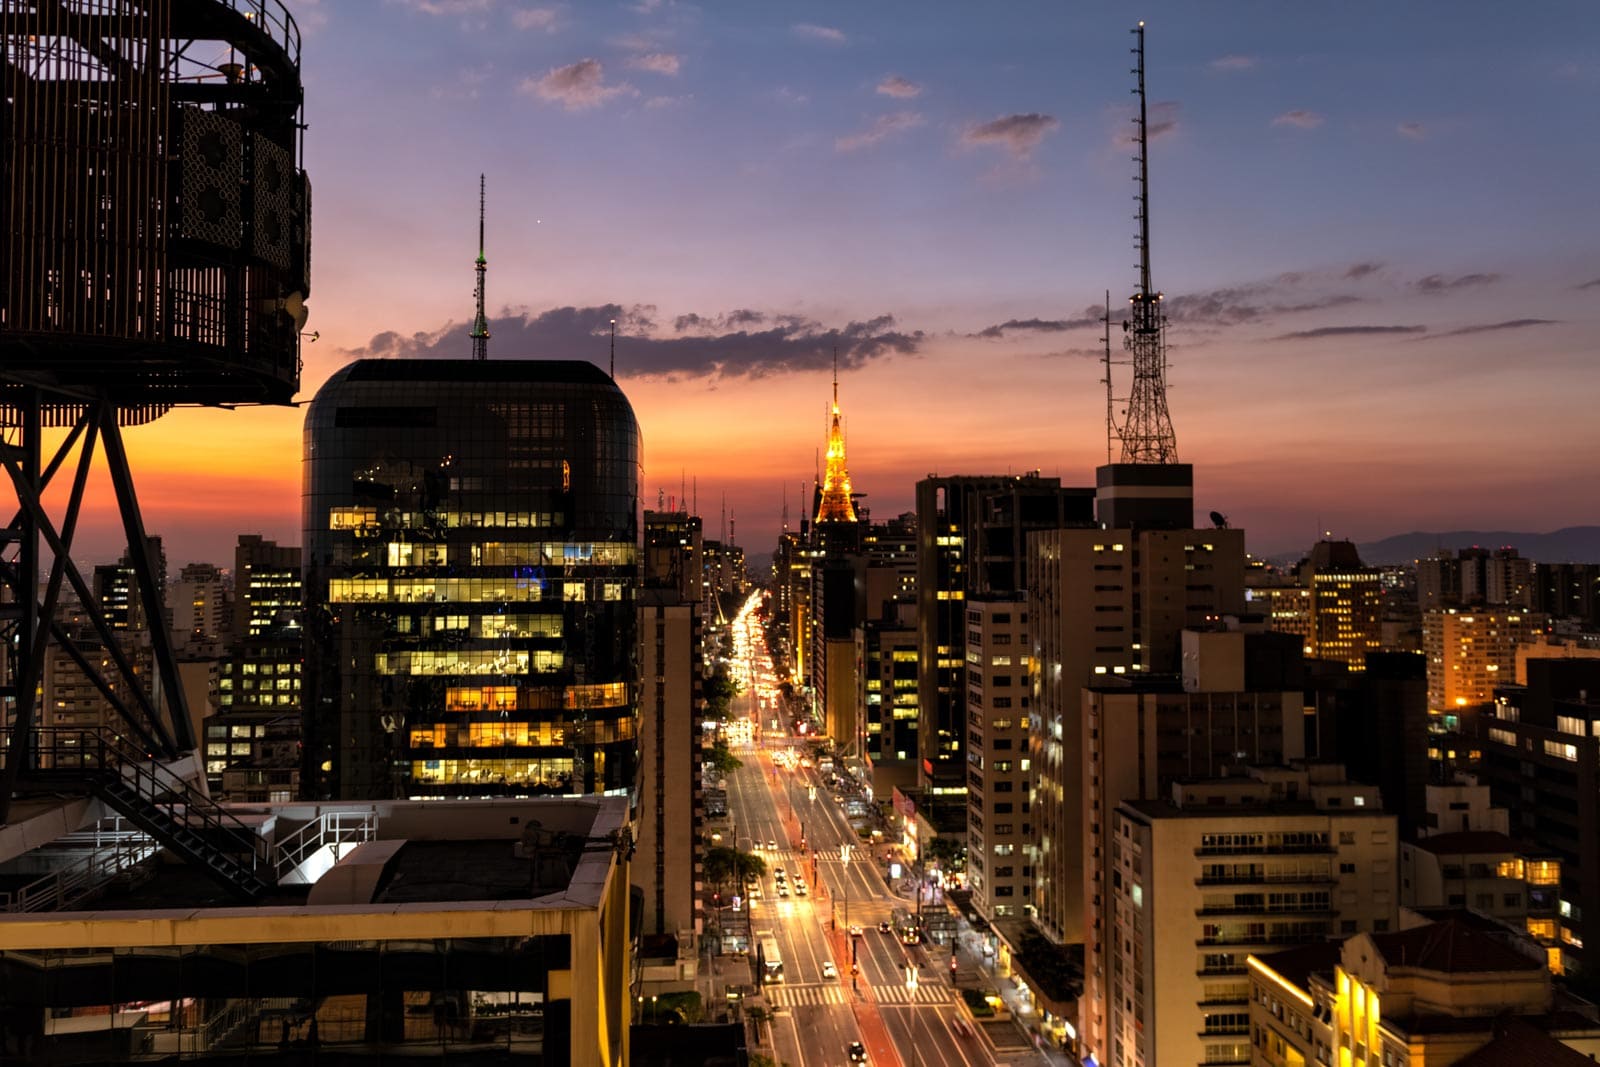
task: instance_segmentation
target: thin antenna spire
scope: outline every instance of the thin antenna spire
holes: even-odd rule
[[[485,287],[487,264],[485,253],[485,206],[486,184],[485,175],[480,173],[480,186],[479,252],[475,263],[476,279],[475,301],[476,309],[474,324],[470,335],[472,339],[472,359],[478,361],[487,360],[487,342],[490,336],[485,305],[486,296]]]
[[[616,321],[613,317],[610,321],[610,376],[615,381],[615,350],[616,328]]]
[[[1137,137],[1138,203],[1139,290],[1130,298],[1132,318],[1124,324],[1126,348],[1131,355],[1133,378],[1126,417],[1122,429],[1122,463],[1170,464],[1178,462],[1175,437],[1168,410],[1165,377],[1167,366],[1165,339],[1165,317],[1161,309],[1163,294],[1154,289],[1151,276],[1148,176],[1147,110],[1145,89],[1144,22],[1135,27],[1137,65],[1133,72],[1137,79],[1135,92],[1138,97]]]
[[[832,349],[833,359],[833,402],[835,411],[837,411],[838,397],[838,352],[836,344]]]
[[[1103,383],[1106,387],[1106,464],[1112,463],[1112,445],[1116,432],[1113,389],[1112,368],[1110,293],[1108,288],[1105,292],[1105,311],[1103,320],[1104,330],[1104,376]]]

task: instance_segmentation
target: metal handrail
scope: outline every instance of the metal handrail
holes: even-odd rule
[[[160,762],[155,755],[136,747],[131,739],[105,729],[84,729],[68,731],[54,730],[50,743],[38,746],[40,760],[49,759],[53,770],[96,772],[103,781],[113,777],[129,785],[146,802],[159,809],[174,824],[191,827],[197,818],[202,828],[221,831],[234,839],[241,850],[249,853],[248,869],[255,875],[262,860],[262,841],[258,834]]]
[[[353,841],[367,842],[373,839],[376,832],[376,813],[372,811],[335,811],[323,812],[277,843],[275,867],[277,878],[281,881],[296,869],[309,857],[326,845],[338,845]]]
[[[301,51],[301,34],[294,18],[279,0],[219,0],[224,4],[261,28],[268,38],[281,45],[295,66],[299,68]]]

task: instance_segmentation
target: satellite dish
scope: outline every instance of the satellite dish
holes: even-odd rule
[[[1210,519],[1216,528],[1221,529],[1227,529],[1229,524],[1227,516],[1217,511],[1210,511]]]

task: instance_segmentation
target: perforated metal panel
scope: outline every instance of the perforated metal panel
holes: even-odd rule
[[[177,235],[206,242],[232,250],[239,250],[242,238],[241,198],[243,179],[243,132],[234,120],[217,112],[191,108],[180,109],[180,172]]]
[[[265,137],[257,136],[252,141],[252,189],[253,199],[252,255],[282,270],[290,268],[293,206],[298,184],[293,159],[290,153]]]

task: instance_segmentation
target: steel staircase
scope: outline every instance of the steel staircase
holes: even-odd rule
[[[241,902],[254,902],[271,891],[271,865],[262,839],[165,762],[141,750],[136,741],[107,730],[56,731],[38,750],[40,769],[24,772],[27,779],[43,782],[68,778],[86,782],[95,795],[152,838],[210,877]]]

